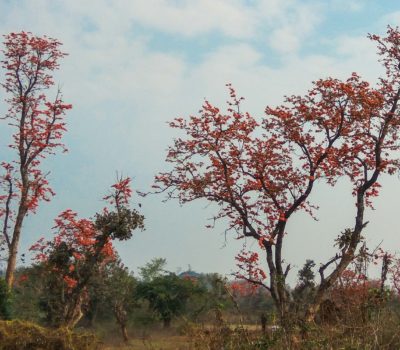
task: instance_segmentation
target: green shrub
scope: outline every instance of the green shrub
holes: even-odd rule
[[[4,279],[0,277],[0,319],[7,320],[11,319],[11,295],[9,291],[6,283]]]

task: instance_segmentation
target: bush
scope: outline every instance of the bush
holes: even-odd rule
[[[0,319],[7,320],[11,318],[11,296],[6,283],[4,279],[0,277]]]
[[[79,334],[66,329],[47,329],[30,322],[16,320],[14,321],[0,321],[0,350],[31,350],[35,349],[46,350],[91,350],[98,349],[98,342],[94,335],[85,333]]]

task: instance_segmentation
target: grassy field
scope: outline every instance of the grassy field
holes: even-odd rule
[[[400,349],[400,327],[398,323],[391,323],[386,320],[384,324],[373,323],[365,324],[356,324],[352,326],[336,325],[317,326],[309,330],[305,338],[299,330],[285,334],[281,330],[269,331],[263,335],[259,326],[253,325],[245,326],[246,331],[235,326],[218,328],[195,325],[185,333],[179,334],[179,328],[166,331],[161,329],[154,329],[142,333],[138,332],[131,332],[131,340],[126,344],[120,339],[120,335],[116,333],[104,339],[103,350],[114,350],[118,349],[125,350],[131,349],[144,350],[200,350],[204,349],[213,350],[227,349],[232,350],[256,350],[260,349],[279,350],[300,350],[304,349],[311,350],[333,350],[337,349],[356,350],[396,350]]]
[[[155,350],[186,350],[193,349],[190,344],[190,339],[186,336],[179,336],[173,335],[169,336],[164,334],[162,335],[154,335],[147,339],[131,339],[128,344],[121,342],[116,342],[113,344],[105,344],[103,348],[105,350],[111,350],[118,349],[123,350],[127,349],[144,350],[152,349]]]
[[[259,326],[253,325],[248,325],[241,327],[236,324],[210,324],[178,323],[166,330],[155,325],[144,328],[130,327],[129,332],[130,339],[126,344],[122,339],[119,329],[110,324],[105,324],[100,328],[79,328],[72,332],[66,329],[50,329],[25,321],[0,321],[0,349],[27,350],[40,349],[57,350],[61,349],[88,350],[126,350],[130,349],[143,350],[200,350],[204,349],[213,350],[260,350],[264,349],[275,350],[332,350],[336,349],[351,350],[395,350],[400,349],[400,325],[397,318],[390,318],[388,314],[383,317],[376,318],[373,322],[356,322],[352,325],[340,323],[310,326],[306,332],[300,328],[268,330],[263,335]]]
[[[123,350],[127,349],[148,350],[188,350],[201,349],[202,338],[207,343],[213,333],[215,336],[215,328],[211,325],[203,325],[200,327],[196,327],[189,329],[178,328],[167,330],[162,329],[140,330],[131,330],[129,343],[124,343],[120,335],[116,329],[107,335],[103,335],[104,342],[102,348],[105,350],[111,350],[118,349]],[[246,331],[250,334],[261,336],[261,328],[256,325],[245,325]],[[229,329],[233,332],[237,326],[235,325],[230,325]],[[183,335],[179,333],[189,333]],[[203,349],[207,349],[206,345]]]

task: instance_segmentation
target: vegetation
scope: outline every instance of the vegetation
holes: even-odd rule
[[[103,199],[105,207],[91,218],[82,218],[71,209],[64,210],[55,219],[53,240],[39,239],[30,249],[34,257],[32,265],[22,268],[15,266],[25,216],[34,213],[41,201],[49,201],[54,194],[40,167],[43,158],[64,147],[60,140],[65,132],[64,114],[72,106],[63,102],[59,91],[53,103],[49,102],[45,93],[53,84],[52,72],[58,68],[58,60],[67,55],[59,50],[61,43],[48,37],[38,37],[26,32],[5,35],[3,66],[7,73],[3,85],[8,95],[6,102],[9,107],[6,117],[14,131],[10,147],[15,154],[14,161],[1,163],[0,189],[1,251],[7,264],[0,280],[0,349],[96,349],[110,346],[176,349],[176,345],[190,349],[400,349],[400,258],[378,247],[370,252],[363,234],[367,224],[365,211],[379,194],[379,179],[384,174],[393,175],[399,171],[400,131],[399,101],[400,97],[400,29],[389,27],[385,37],[368,36],[376,44],[385,72],[374,88],[355,73],[343,81],[333,78],[319,79],[305,95],[287,97],[284,106],[266,107],[266,115],[261,121],[241,111],[242,100],[229,84],[230,98],[226,114],[206,100],[199,116],[175,119],[170,126],[183,132],[184,136],[175,140],[166,157],[173,168],[156,176],[154,190],[185,203],[201,199],[218,204],[213,221],[222,220],[246,242],[236,258],[237,271],[231,279],[213,273],[205,274],[189,270],[179,274],[166,270],[166,258],[155,258],[140,269],[137,277],[124,266],[113,244],[131,239],[135,230],[144,230],[144,216],[132,207],[131,178],[120,176]],[[334,187],[343,178],[350,182],[355,203],[355,223],[339,234],[334,244],[338,252],[317,267],[309,258],[298,272],[298,283],[293,287],[286,282],[292,267],[283,253],[288,221],[299,211],[314,215],[316,208],[309,200],[322,181]],[[368,275],[371,263],[381,267],[380,277],[372,280]],[[256,242],[262,251],[263,258],[248,244],[249,240]],[[115,341],[114,330],[121,334],[121,341]]]
[[[77,324],[77,330],[85,329],[98,335],[103,341],[103,347],[114,345],[141,348],[174,348],[174,344],[179,343],[183,349],[219,349],[223,346],[227,349],[262,349],[266,347],[273,349],[293,348],[322,349],[338,348],[347,346],[356,349],[395,348],[400,345],[399,329],[400,313],[400,300],[396,292],[385,287],[384,294],[380,294],[380,281],[361,277],[355,264],[341,276],[340,281],[331,288],[329,296],[321,306],[314,324],[305,329],[301,319],[304,302],[316,291],[312,287],[311,260],[300,270],[298,284],[291,292],[295,306],[290,311],[290,327],[280,329],[277,325],[278,316],[271,297],[263,287],[254,288],[251,284],[240,280],[229,281],[216,274],[201,274],[190,271],[177,275],[167,271],[160,265],[162,274],[155,273],[150,281],[143,276],[135,277],[117,260],[90,280],[87,289],[88,302],[82,310],[83,316]],[[43,283],[40,266],[35,266],[17,270],[13,301],[13,314],[26,321],[33,321],[44,326],[48,325],[47,305],[53,296],[46,288],[40,288]],[[260,323],[264,313],[266,320],[266,328],[264,333]],[[155,259],[144,267],[150,267],[162,259]],[[119,340],[114,336],[120,332]]]
[[[349,180],[355,203],[355,221],[352,227],[342,232],[337,241],[338,252],[319,267],[320,280],[303,316],[303,321],[309,323],[313,322],[321,305],[328,295],[330,289],[354,260],[362,253],[363,230],[368,223],[365,219],[366,208],[371,207],[373,199],[379,195],[379,180],[383,173],[392,175],[398,172],[400,161],[398,154],[400,147],[398,135],[400,131],[399,115],[400,81],[400,32],[398,28],[388,27],[387,36],[369,35],[370,39],[377,44],[379,57],[385,72],[375,88],[354,72],[347,80],[328,78],[315,81],[312,88],[303,96],[287,97],[284,105],[276,107],[267,106],[265,117],[260,121],[249,114],[241,111],[242,98],[238,97],[234,89],[229,85],[230,97],[226,114],[206,100],[200,111],[201,115],[175,119],[170,126],[181,131],[183,136],[174,140],[167,153],[167,162],[172,163],[172,170],[158,174],[155,179],[154,187],[158,193],[167,193],[167,199],[177,198],[182,204],[202,199],[217,204],[214,220],[226,219],[227,229],[236,232],[238,238],[244,240],[243,250],[237,254],[239,271],[236,276],[257,285],[261,285],[270,292],[279,313],[281,326],[287,327],[291,306],[290,290],[285,282],[292,266],[284,256],[284,243],[287,236],[287,225],[295,213],[302,212],[307,213],[313,217],[317,207],[310,202],[310,195],[324,182],[334,187],[341,178]],[[258,253],[248,249],[246,243],[249,239],[256,241],[264,253],[265,266],[261,265]]]
[[[98,348],[98,342],[94,336],[90,334],[80,334],[72,332],[66,329],[58,329],[54,330],[41,327],[35,324],[29,322],[14,320],[16,321],[0,321],[0,348],[8,350],[28,350],[32,349],[55,350],[93,350]]]
[[[88,301],[88,286],[94,275],[99,273],[117,258],[112,243],[115,239],[122,241],[131,238],[133,230],[139,228],[143,229],[143,217],[135,210],[129,209],[128,205],[131,194],[130,178],[122,179],[112,186],[112,193],[103,198],[114,208],[104,208],[102,213],[96,215],[94,220],[78,219],[77,214],[69,210],[63,211],[55,221],[57,233],[53,241],[44,242],[43,238],[29,249],[37,253],[36,260],[41,266],[44,287],[48,295],[46,307],[48,325],[52,326],[73,328],[83,315],[82,310]]]
[[[0,278],[0,319],[7,320],[11,318],[11,292],[10,292],[6,283],[4,279]]]
[[[61,140],[65,130],[64,113],[73,107],[63,102],[60,89],[53,101],[49,100],[45,93],[54,84],[52,72],[59,67],[58,60],[67,55],[59,50],[61,43],[54,39],[46,37],[38,37],[26,32],[6,34],[4,44],[4,58],[1,62],[6,71],[6,78],[2,85],[10,97],[6,100],[9,107],[5,117],[14,128],[10,148],[15,151],[15,159],[11,162],[1,161],[1,166],[3,173],[0,178],[0,187],[5,192],[0,195],[0,217],[3,223],[1,227],[1,233],[8,252],[7,260],[6,279],[8,287],[12,287],[23,223],[26,216],[35,213],[40,201],[50,201],[54,193],[40,167],[42,160],[59,149],[66,150]]]

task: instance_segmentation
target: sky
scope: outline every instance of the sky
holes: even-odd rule
[[[132,177],[134,189],[147,192],[156,173],[169,168],[165,162],[166,148],[178,134],[166,124],[173,119],[196,114],[206,98],[223,109],[228,96],[225,84],[232,83],[239,95],[246,97],[243,109],[260,119],[267,104],[272,106],[282,103],[284,95],[304,93],[315,79],[331,76],[344,79],[355,71],[374,84],[381,71],[374,45],[366,37],[368,33],[383,34],[388,24],[400,24],[400,4],[394,0],[303,0],[67,0],[0,0],[0,35],[23,30],[56,38],[63,43],[63,50],[69,54],[60,64],[54,78],[63,91],[64,100],[74,106],[67,116],[68,132],[63,140],[70,152],[48,158],[43,166],[51,172],[49,178],[57,196],[49,203],[44,203],[35,215],[25,221],[20,253],[24,253],[41,236],[51,237],[54,217],[66,208],[71,208],[83,217],[89,217],[102,208],[101,198],[115,179],[116,172]],[[194,270],[200,272],[217,272],[228,275],[235,270],[235,255],[243,244],[232,235],[225,235],[223,222],[212,230],[205,228],[215,208],[204,202],[192,203],[182,207],[174,201],[163,203],[163,195],[143,197],[134,196],[134,203],[141,203],[141,211],[146,217],[146,231],[136,232],[131,240],[116,246],[125,264],[134,271],[155,257],[166,257],[170,271]],[[310,199],[320,207],[317,222],[302,214],[295,216],[289,223],[284,256],[295,267],[288,277],[292,284],[296,277],[296,270],[309,258],[321,263],[334,254],[333,241],[342,230],[353,225],[355,213],[349,185],[343,180],[334,189],[319,183]],[[398,176],[382,178],[382,194],[375,202],[376,210],[367,212],[368,225],[364,234],[371,249],[381,243],[383,248],[393,251],[400,250],[399,228],[394,219],[398,213],[398,199],[400,195],[400,181]],[[0,124],[0,159],[10,157],[5,148],[11,139],[5,121]],[[0,113],[4,115],[7,107],[4,102],[0,104]],[[0,90],[0,102],[5,98],[5,92]],[[257,243],[248,242],[248,246],[256,249]],[[0,79],[4,80],[4,71],[0,71]]]

